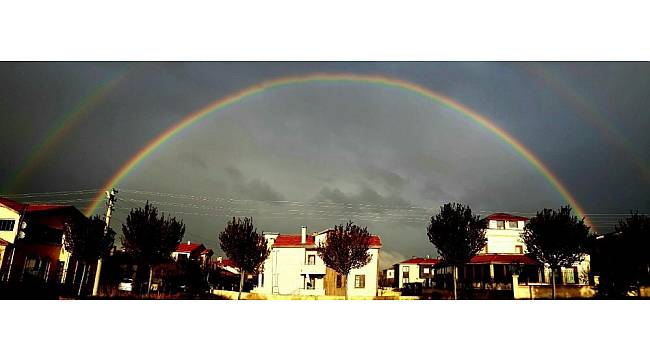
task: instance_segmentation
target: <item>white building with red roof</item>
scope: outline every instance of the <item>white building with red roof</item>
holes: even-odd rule
[[[257,286],[253,292],[265,294],[290,295],[344,295],[343,280],[340,274],[327,267],[317,253],[317,245],[325,241],[330,230],[325,230],[318,233],[307,234],[307,228],[303,226],[300,234],[263,233],[271,251],[269,256],[265,262],[263,273],[259,274]],[[348,277],[347,288],[349,297],[362,296],[373,296],[377,295],[378,277],[378,263],[379,251],[382,245],[379,236],[372,234],[369,252],[372,257],[370,262],[364,267],[352,270]]]
[[[182,243],[178,244],[175,250],[171,255],[175,261],[184,260],[189,260],[198,261],[203,268],[207,267],[213,254],[213,250],[206,248],[203,244],[195,243],[191,243],[191,241],[187,241],[186,243]]]
[[[434,266],[440,262],[440,260],[427,257],[426,258],[414,257],[403,261],[394,265],[394,288],[403,288],[405,284],[418,283],[422,284],[425,287],[431,287],[434,273]]]
[[[495,213],[486,217],[487,223],[486,235],[487,241],[485,247],[464,266],[459,268],[458,277],[460,283],[470,284],[475,288],[506,290],[511,289],[513,270],[518,272],[518,283],[523,284],[549,284],[551,280],[551,272],[549,268],[526,255],[527,251],[523,238],[524,227],[529,218],[503,213]],[[566,285],[582,285],[589,284],[589,273],[590,269],[589,256],[586,255],[584,260],[568,268],[563,268],[557,275],[556,283]],[[451,267],[440,264],[436,269],[435,281],[436,287],[451,288]]]

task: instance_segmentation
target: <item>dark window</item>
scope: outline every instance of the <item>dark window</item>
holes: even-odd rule
[[[315,263],[315,255],[308,255],[308,262],[306,262],[310,265],[314,265]]]
[[[311,278],[306,279],[305,285],[305,289],[315,289],[315,278],[313,277],[309,277]]]
[[[355,275],[355,288],[365,288],[365,275]]]
[[[508,221],[508,227],[511,228],[518,228],[518,222],[516,221]]]
[[[13,231],[15,222],[15,220],[0,220],[0,231]]]
[[[505,221],[503,220],[497,220],[497,229],[505,229]]]
[[[336,281],[336,288],[342,288],[342,276],[337,274]]]

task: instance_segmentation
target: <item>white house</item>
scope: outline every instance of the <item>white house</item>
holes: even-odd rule
[[[411,259],[408,259],[394,265],[394,288],[403,288],[405,284],[416,283],[420,283],[425,287],[432,287],[432,280],[434,272],[434,266],[441,261],[437,259],[412,257]]]
[[[264,236],[270,249],[270,254],[264,264],[264,270],[258,277],[258,284],[254,292],[265,294],[292,295],[344,295],[343,280],[341,276],[331,269],[326,267],[323,261],[317,254],[317,245],[326,241],[330,229],[308,235],[307,229],[304,225],[300,234],[282,234],[265,232]],[[378,275],[378,259],[381,242],[379,236],[372,234],[370,247],[371,261],[365,266],[351,271],[348,277],[347,288],[349,297],[360,296],[373,296],[377,295]]]
[[[186,243],[181,243],[177,245],[176,249],[172,252],[171,256],[175,261],[184,260],[190,260],[199,262],[202,268],[208,267],[213,251],[207,248],[202,244],[195,243],[191,243],[191,241],[187,241]]]
[[[528,218],[504,213],[495,213],[486,217],[487,223],[486,235],[487,241],[486,246],[464,266],[459,268],[459,282],[470,283],[475,287],[498,289],[504,289],[510,287],[512,280],[512,272],[516,267],[519,272],[519,283],[546,284],[551,283],[551,271],[549,267],[538,263],[526,255],[527,249],[522,237]],[[589,283],[590,259],[586,254],[584,260],[568,268],[562,268],[560,273],[556,275],[556,284],[580,284],[584,285]],[[451,268],[442,264],[436,268],[436,282],[438,287],[450,288]]]

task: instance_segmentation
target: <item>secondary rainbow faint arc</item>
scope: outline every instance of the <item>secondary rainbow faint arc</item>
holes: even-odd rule
[[[539,158],[507,132],[496,125],[489,119],[457,101],[449,97],[433,91],[420,85],[400,79],[377,75],[315,73],[299,76],[283,77],[262,82],[215,101],[183,118],[152,140],[121,167],[106,183],[102,188],[107,190],[115,186],[127,176],[142,161],[150,155],[165,142],[190,126],[201,121],[208,115],[251,96],[276,88],[284,86],[308,83],[331,82],[344,82],[375,84],[407,90],[418,94],[467,117],[495,134],[509,145],[526,160],[541,172],[546,179],[573,208],[578,217],[584,217],[586,225],[593,227],[589,219],[585,216],[585,212],[580,204],[560,181]],[[87,216],[92,215],[104,199],[104,193],[100,192],[85,211]]]
[[[647,162],[643,160],[633,148],[626,137],[612,125],[612,121],[610,121],[598,111],[596,105],[590,102],[574,88],[567,84],[562,78],[546,67],[538,63],[521,63],[521,67],[527,72],[557,93],[561,95],[569,101],[573,107],[583,114],[585,119],[595,128],[600,132],[604,139],[614,146],[624,151],[629,158],[639,170],[646,182],[650,183],[650,167]]]
[[[7,184],[6,188],[7,192],[12,190],[25,179],[30,176],[33,172],[51,153],[51,149],[55,146],[83,119],[98,106],[127,75],[128,69],[122,71],[116,76],[101,85],[82,99],[74,108],[61,117],[57,126],[47,133],[50,134],[30,153],[23,164]]]

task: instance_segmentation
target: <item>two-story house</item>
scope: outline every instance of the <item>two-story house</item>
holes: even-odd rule
[[[307,235],[307,228],[303,226],[300,234],[285,234],[265,232],[264,236],[270,249],[270,254],[264,264],[263,272],[258,275],[258,284],[254,292],[265,294],[292,295],[345,295],[342,276],[326,266],[322,259],[317,255],[317,245],[326,242],[330,229]],[[378,277],[378,262],[379,250],[382,246],[379,236],[372,234],[369,252],[372,258],[368,264],[361,268],[352,270],[348,277],[347,286],[348,296],[373,296],[377,295]]]
[[[440,260],[427,257],[425,258],[412,257],[394,265],[394,281],[393,286],[396,288],[403,288],[406,284],[419,283],[424,287],[432,287],[433,283],[434,266],[440,262]]]
[[[48,284],[65,283],[74,287],[83,280],[85,286],[89,282],[92,287],[91,272],[95,270],[92,265],[85,277],[81,275],[79,263],[64,249],[64,224],[68,221],[86,219],[84,215],[73,206],[48,204],[24,204],[5,198],[0,198],[0,258],[0,268],[1,280],[7,282],[26,282],[40,284]]]
[[[519,283],[535,283],[548,284],[551,280],[551,272],[549,268],[527,256],[527,249],[522,237],[528,218],[504,213],[495,213],[484,218],[487,222],[486,237],[487,241],[484,248],[466,264],[458,269],[458,282],[475,288],[506,289],[511,286],[513,270],[519,273]],[[571,267],[562,269],[556,276],[556,284],[588,284],[589,262],[589,257],[587,254],[584,260]],[[436,269],[436,287],[450,288],[452,271],[450,266],[441,263]]]

